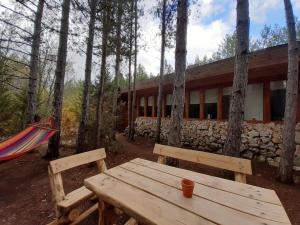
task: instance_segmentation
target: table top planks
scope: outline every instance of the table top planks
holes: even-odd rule
[[[274,191],[250,185],[227,180],[198,173],[182,169],[172,167],[141,159],[136,159],[106,171],[105,174],[100,174],[92,177],[85,180],[85,186],[106,202],[120,208],[139,221],[146,224],[184,224],[188,225],[209,224],[222,224],[226,225],[235,224],[260,224],[272,224],[276,225],[291,224],[287,215],[278,197]],[[195,185],[194,194],[192,199],[187,199],[182,196],[181,185],[180,185],[182,178],[187,178],[195,181]]]

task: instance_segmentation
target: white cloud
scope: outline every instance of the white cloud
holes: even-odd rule
[[[232,26],[234,25],[234,16],[231,15],[235,5],[229,7],[230,10],[229,15],[222,19],[210,20],[208,24],[205,20],[225,10],[224,4],[228,4],[227,0],[222,2],[215,0],[201,0],[200,3],[192,7],[189,17],[189,21],[187,35],[187,64],[193,63],[196,56],[210,55],[217,49],[219,44],[225,35],[233,30]],[[141,31],[142,35],[141,40],[146,47],[139,52],[138,57],[138,62],[144,65],[148,73],[158,74],[160,63],[160,48],[161,42],[159,34],[159,21],[153,19],[147,14],[145,18],[141,18]],[[167,49],[165,57],[169,64],[174,65],[174,49]]]
[[[259,23],[266,23],[267,19],[267,12],[282,6],[283,5],[281,0],[253,0],[249,1],[250,5],[250,9],[249,10],[251,21],[253,21]]]

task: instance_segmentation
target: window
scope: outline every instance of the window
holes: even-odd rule
[[[148,117],[152,116],[152,110],[154,102],[153,101],[153,96],[149,96],[148,99],[147,112],[147,116],[150,116]]]
[[[217,89],[207,89],[209,90],[205,90],[205,105],[204,109],[205,113],[205,118],[208,119],[217,119],[217,105],[218,93]]]
[[[200,100],[199,91],[192,91],[191,93],[190,91],[190,95],[189,110],[189,118],[199,118],[200,110]]]
[[[284,116],[285,105],[286,85],[286,81],[272,81],[274,82],[270,82],[271,98],[271,120],[274,121],[283,120]]]
[[[139,116],[144,116],[144,110],[145,98],[143,97],[141,97],[140,100],[139,112]]]
[[[232,89],[231,87],[225,87],[227,88],[223,88],[222,105],[222,119],[228,119],[229,117],[230,101]]]
[[[263,119],[263,84],[261,83],[257,84],[249,84],[247,88],[247,90],[245,102],[245,106],[244,119],[247,120],[257,120],[262,121]]]
[[[165,115],[165,117],[171,117],[172,103],[172,96],[171,94],[167,94],[166,99]]]

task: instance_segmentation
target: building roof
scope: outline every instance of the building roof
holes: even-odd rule
[[[249,82],[260,80],[266,77],[277,79],[286,77],[287,71],[287,66],[288,54],[287,43],[282,45],[280,45],[259,50],[250,53],[249,60]],[[203,65],[195,66],[186,69],[186,87],[190,89],[197,88],[222,85],[232,83],[235,57],[224,59]],[[137,93],[158,91],[159,76],[145,81],[137,82],[136,87]],[[169,91],[172,89],[174,73],[164,75],[164,90]],[[125,94],[128,90],[124,89],[121,92]],[[300,49],[298,49],[298,55],[300,60]],[[297,43],[300,47],[300,42]]]

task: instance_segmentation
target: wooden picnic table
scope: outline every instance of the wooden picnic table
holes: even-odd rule
[[[207,224],[242,225],[254,224],[265,225],[277,224],[275,225],[291,224],[287,215],[275,191],[259,187],[198,173],[191,171],[164,165],[143,159],[138,158],[108,170],[101,174],[89,178],[85,180],[85,186],[96,194],[103,201],[120,209],[143,224],[170,225],[194,225]],[[183,197],[181,189],[181,181],[184,177],[195,182],[194,196],[190,199]]]

